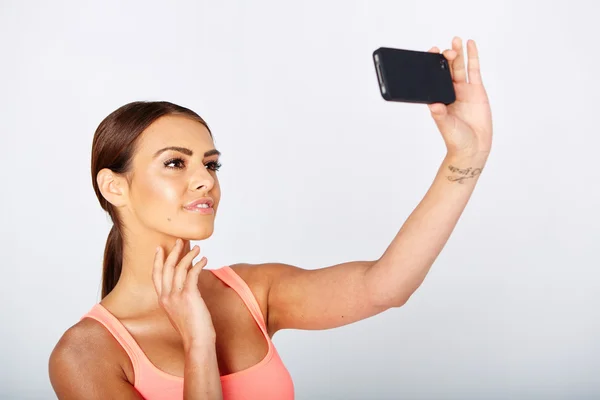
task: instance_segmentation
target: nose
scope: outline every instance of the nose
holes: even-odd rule
[[[189,190],[193,191],[193,192],[202,190],[204,187],[205,194],[210,192],[215,184],[214,179],[208,171],[204,168],[200,168],[197,172],[193,174],[190,181]]]

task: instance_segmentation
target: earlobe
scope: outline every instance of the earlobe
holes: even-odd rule
[[[104,198],[115,207],[119,207],[125,204],[126,191],[123,185],[122,178],[109,169],[105,168],[97,173],[97,181],[98,187]]]

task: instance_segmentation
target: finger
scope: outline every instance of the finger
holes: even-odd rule
[[[202,257],[202,259],[191,268],[187,276],[185,284],[186,289],[189,290],[197,289],[198,285],[199,275],[204,267],[207,265],[207,261],[206,257]]]
[[[175,264],[178,259],[183,245],[181,239],[177,239],[174,245],[163,266],[162,285],[162,294],[169,294],[172,289],[172,284]]]
[[[442,103],[436,103],[428,105],[431,112],[431,115],[440,132],[452,132],[455,122],[451,115],[448,114],[448,110],[446,105]]]
[[[449,67],[452,79],[454,78],[453,64],[456,57],[457,57],[457,53],[455,50],[451,49],[447,49],[442,52],[442,53],[444,57],[448,62]]]
[[[442,53],[447,60],[453,62],[455,58],[456,58],[458,53],[455,50],[451,49],[447,49],[442,52]]]
[[[453,61],[453,72],[454,82],[459,83],[466,83],[467,79],[465,67],[465,63],[462,45],[462,39],[458,37],[454,37],[452,41],[452,46],[453,50],[458,54]]]
[[[438,53],[439,55],[440,51],[439,48],[434,46],[435,47],[433,47],[429,50],[428,51],[428,52],[433,53]]]
[[[481,84],[482,82],[480,70],[479,56],[478,51],[476,44],[474,40],[468,40],[467,43],[468,65],[468,75],[469,83],[476,84]]]
[[[182,290],[188,271],[192,264],[193,259],[196,257],[199,252],[199,247],[196,245],[184,256],[176,267],[173,279],[173,290]]]
[[[430,110],[434,119],[438,119],[442,117],[446,114],[447,110],[447,108],[445,104],[441,103],[435,103],[431,104],[428,104],[428,107]]]
[[[160,297],[162,290],[162,280],[163,262],[164,264],[163,257],[163,252],[162,247],[158,246],[155,253],[154,262],[153,266],[152,277],[155,289],[159,297]]]

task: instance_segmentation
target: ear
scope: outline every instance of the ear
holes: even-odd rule
[[[128,185],[126,179],[119,174],[115,173],[108,168],[104,168],[98,172],[96,179],[100,191],[105,199],[115,207],[123,207],[127,202],[127,197],[128,193],[127,191]]]

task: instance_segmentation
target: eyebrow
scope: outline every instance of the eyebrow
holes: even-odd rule
[[[154,154],[153,158],[155,158],[160,154],[165,151],[171,150],[180,152],[189,156],[193,156],[193,151],[189,149],[184,147],[174,146],[170,146],[159,150]],[[216,154],[216,155],[220,156],[221,152],[216,149],[212,149],[204,153],[205,158]]]

